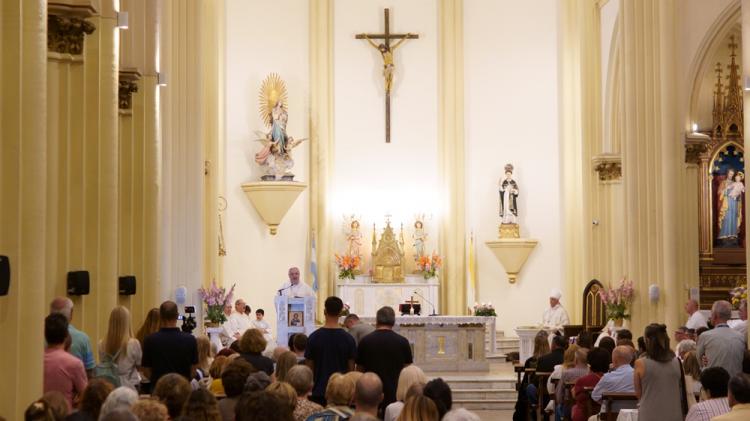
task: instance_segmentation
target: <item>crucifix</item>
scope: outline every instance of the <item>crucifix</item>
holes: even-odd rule
[[[390,96],[392,88],[393,74],[395,70],[395,66],[393,58],[393,51],[408,39],[418,39],[419,35],[410,33],[402,34],[391,34],[389,28],[389,8],[384,8],[384,33],[380,34],[371,34],[363,33],[354,35],[356,39],[363,39],[367,40],[369,44],[381,53],[383,61],[383,74],[385,85],[385,107],[386,129],[386,143],[390,143]],[[373,40],[383,40],[381,44],[376,44]],[[399,40],[392,45],[391,40]]]

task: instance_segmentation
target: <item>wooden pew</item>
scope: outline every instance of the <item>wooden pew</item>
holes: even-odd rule
[[[637,402],[638,400],[635,393],[623,392],[604,392],[602,395],[602,405],[606,405],[606,411],[600,414],[600,420],[609,421],[615,421],[619,411],[612,411],[613,405],[616,402]]]
[[[540,421],[546,419],[545,414],[545,410],[546,402],[549,398],[549,394],[547,390],[547,382],[552,372],[541,372],[537,371],[535,374],[536,378],[537,392],[537,420]]]

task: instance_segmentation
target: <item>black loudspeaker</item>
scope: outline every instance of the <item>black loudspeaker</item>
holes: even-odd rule
[[[8,257],[0,254],[0,296],[8,295],[9,291],[10,281],[10,262]]]
[[[69,295],[88,295],[90,290],[90,280],[88,271],[73,271],[67,273],[67,291]]]
[[[136,291],[136,276],[119,276],[119,283],[118,287],[120,295],[135,295]]]

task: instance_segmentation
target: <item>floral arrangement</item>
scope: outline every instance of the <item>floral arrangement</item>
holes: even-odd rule
[[[416,262],[416,266],[418,270],[422,271],[424,279],[429,279],[436,276],[437,272],[442,266],[442,260],[440,256],[434,252],[431,256],[420,256]]]
[[[730,291],[730,299],[734,309],[739,309],[740,304],[742,300],[747,300],[747,288],[744,286],[738,286]]]
[[[198,293],[203,303],[207,307],[206,317],[210,322],[218,324],[224,323],[227,319],[223,310],[225,305],[231,302],[234,290],[236,284],[232,285],[228,293],[224,287],[218,287],[214,279],[208,289],[202,287],[198,289]]]
[[[339,315],[341,317],[345,317],[349,315],[350,313],[350,308],[351,308],[349,303],[344,303],[342,310]]]
[[[599,291],[599,296],[606,309],[607,317],[612,320],[625,319],[630,319],[629,307],[633,300],[634,296],[634,292],[633,281],[629,281],[623,278],[617,288],[610,287]]]
[[[335,257],[336,264],[339,270],[338,279],[345,279],[347,278],[353,280],[355,277],[355,271],[359,269],[361,262],[360,256],[343,255],[343,256],[336,254]]]
[[[473,308],[475,316],[496,317],[497,313],[491,303],[475,303]]]

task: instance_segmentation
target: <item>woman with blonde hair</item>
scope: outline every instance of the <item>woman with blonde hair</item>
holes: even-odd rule
[[[138,330],[135,336],[141,345],[142,347],[145,337],[157,332],[160,328],[160,316],[158,308],[151,308],[148,312],[144,321],[140,328]]]
[[[110,360],[115,366],[119,381],[119,386],[124,386],[134,390],[140,385],[141,377],[137,369],[141,364],[142,352],[140,342],[134,338],[132,333],[130,313],[126,307],[118,306],[111,311],[108,324],[108,328],[104,338],[99,343],[99,361],[103,363]]]
[[[417,395],[408,398],[397,420],[400,421],[435,421],[439,420],[439,415],[437,407],[433,400],[424,396]]]
[[[281,401],[288,404],[293,412],[295,408],[297,401],[297,394],[294,388],[288,383],[284,381],[276,381],[278,382],[271,383],[265,390],[279,397]]]
[[[211,364],[213,360],[211,353],[211,346],[210,339],[205,335],[198,335],[196,337],[198,356],[198,363],[196,373],[196,379],[200,381],[201,380],[208,377]]]
[[[295,353],[290,351],[286,351],[279,356],[277,360],[275,371],[275,379],[279,382],[286,381],[286,377],[289,370],[294,366],[298,365],[297,358]]]
[[[396,393],[396,401],[388,405],[385,410],[384,417],[384,421],[395,421],[400,414],[404,406],[406,399],[407,391],[415,384],[426,384],[427,379],[423,371],[417,366],[412,364],[402,369],[399,375]]]

